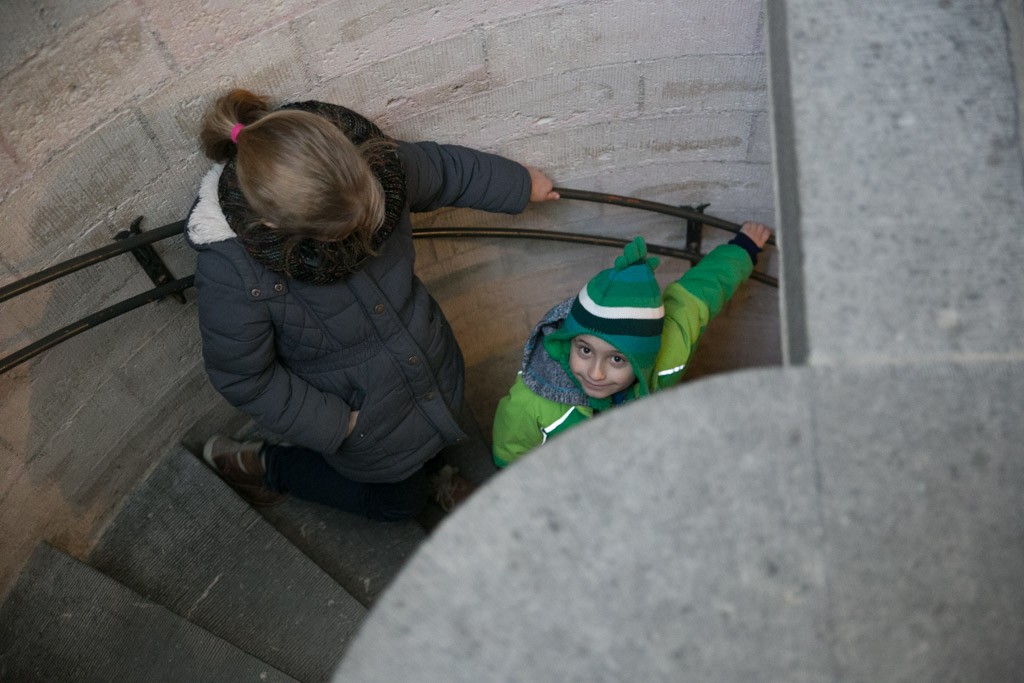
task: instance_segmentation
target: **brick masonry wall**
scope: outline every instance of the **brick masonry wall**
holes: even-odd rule
[[[377,120],[395,136],[471,145],[542,167],[561,185],[677,204],[712,203],[711,212],[726,219],[774,222],[761,5],[747,0],[697,1],[444,0],[395,2],[300,0],[266,3],[135,0],[21,0],[6,4],[0,31],[0,226],[0,282],[6,283],[107,242],[140,214],[149,229],[184,217],[207,163],[196,144],[199,119],[209,103],[228,87],[243,86],[283,100],[312,97],[347,104]],[[210,389],[204,377],[192,295],[186,306],[164,301],[98,327],[0,378],[0,592],[6,589],[38,540],[47,539],[73,552],[83,552],[124,495],[174,440],[198,443],[213,430],[241,424],[241,418]],[[476,410],[486,428],[496,392],[503,392],[530,318],[549,301],[527,301],[493,319],[483,314],[517,277],[535,282],[537,298],[575,289],[588,271],[607,266],[608,251],[581,253],[572,247],[515,245],[486,240],[479,243],[432,243],[419,245],[421,273],[436,290],[465,346],[471,382],[477,379]],[[6,354],[105,305],[148,288],[149,282],[127,255],[5,304],[0,319],[0,352]],[[445,210],[420,220],[438,224],[518,224],[626,236],[642,232],[655,242],[682,244],[680,222],[582,203],[563,202],[532,209],[521,219]],[[709,363],[719,369],[778,362],[775,301],[754,293],[762,344],[734,346],[730,361]],[[192,254],[178,239],[157,247],[177,275],[192,269]],[[570,254],[578,267],[573,278],[562,268]]]

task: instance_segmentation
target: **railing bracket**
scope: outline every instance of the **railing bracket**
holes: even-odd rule
[[[686,218],[686,236],[687,250],[702,256],[703,223],[695,218]],[[681,206],[680,208],[695,212],[699,214],[704,214],[705,209],[711,204],[706,203],[695,206]]]
[[[130,250],[132,254],[142,267],[153,283],[155,287],[160,287],[174,281],[173,275],[153,247],[149,243]],[[141,234],[141,224],[144,216],[139,216],[132,221],[128,230],[124,230],[117,233],[114,238],[116,240],[125,239]],[[186,297],[180,290],[169,295],[183,305],[187,302]]]

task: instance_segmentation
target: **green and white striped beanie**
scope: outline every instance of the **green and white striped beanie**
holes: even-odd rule
[[[574,301],[561,329],[549,336],[552,342],[568,340],[578,335],[587,334],[594,335],[609,343],[629,359],[640,384],[640,396],[649,393],[649,380],[660,348],[664,317],[664,308],[661,289],[653,273],[660,261],[655,257],[648,258],[645,240],[638,235],[624,247],[623,254],[617,257],[612,268],[601,271],[584,286]]]

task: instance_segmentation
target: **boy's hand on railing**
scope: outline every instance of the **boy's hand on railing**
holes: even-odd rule
[[[529,173],[531,181],[531,189],[530,202],[540,202],[559,199],[560,195],[553,191],[554,184],[542,171],[530,166],[525,166]]]
[[[747,235],[759,248],[763,248],[768,241],[772,234],[772,230],[768,227],[759,223],[751,221],[747,221],[741,225],[740,233]]]

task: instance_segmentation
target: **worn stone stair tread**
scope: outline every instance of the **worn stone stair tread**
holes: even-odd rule
[[[428,535],[422,526],[415,521],[388,523],[370,520],[325,506],[290,497],[285,503],[258,510],[277,530],[364,605],[369,606],[397,574]],[[251,422],[233,437],[242,441],[268,438]]]
[[[61,551],[45,543],[36,549],[0,610],[0,680],[27,683],[38,681],[72,681],[79,683],[126,681],[212,683],[295,681],[291,677],[155,603]]]
[[[369,606],[390,583],[428,535],[416,521],[389,523],[370,520],[325,506],[290,498],[286,503],[259,511],[277,530],[364,605]]]
[[[304,681],[327,680],[365,614],[365,608],[310,559],[274,529],[194,455],[179,446],[171,451],[127,498],[89,556],[89,564],[141,594],[294,677]]]

